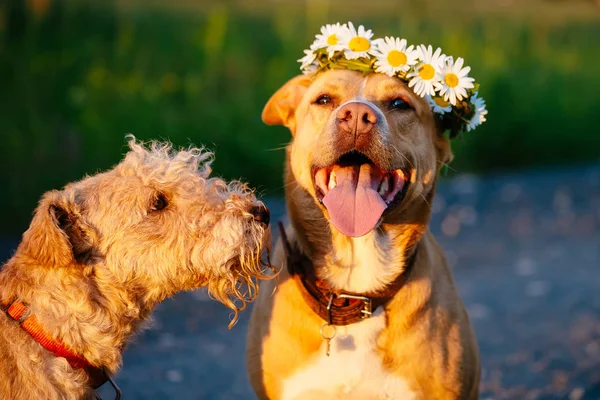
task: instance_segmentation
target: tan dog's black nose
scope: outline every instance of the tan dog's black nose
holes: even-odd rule
[[[339,128],[344,132],[355,135],[357,138],[362,135],[370,133],[377,122],[377,117],[375,112],[372,107],[364,103],[358,102],[350,102],[340,108],[337,115],[337,120]]]
[[[262,223],[266,226],[268,226],[270,221],[270,212],[268,208],[262,205],[258,206],[254,206],[250,209],[250,213],[253,215],[255,220]]]

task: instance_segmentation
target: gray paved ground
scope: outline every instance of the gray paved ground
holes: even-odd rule
[[[466,304],[479,339],[483,362],[482,399],[600,399],[600,200],[600,166],[593,166],[487,177],[462,176],[442,183],[438,191],[431,226],[446,252],[461,294]],[[227,331],[229,312],[200,292],[182,294],[163,303],[154,314],[153,328],[139,335],[126,351],[123,368],[116,378],[128,399],[253,399],[244,370],[245,334],[249,313],[245,312],[232,331]],[[276,217],[283,213],[281,200],[267,202]],[[5,240],[0,246],[0,257],[7,258],[13,242]],[[108,391],[103,391],[106,400]]]

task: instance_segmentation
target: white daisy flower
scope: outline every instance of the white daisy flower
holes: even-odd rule
[[[407,72],[411,66],[417,63],[418,52],[412,45],[407,48],[407,40],[390,37],[385,37],[385,39],[377,39],[372,42],[375,49],[374,54],[377,58],[375,65],[376,72],[383,73],[392,76],[399,72]]]
[[[334,24],[328,24],[322,27],[321,28],[321,33],[316,35],[316,39],[310,47],[314,51],[325,47],[330,58],[336,51],[344,50],[344,46],[342,42],[342,33],[348,30],[347,24],[341,25],[339,23]]]
[[[303,71],[304,74],[309,74],[315,72],[319,69],[319,66],[317,62],[313,62],[313,63],[306,67]]]
[[[368,56],[373,53],[374,48],[370,40],[372,38],[373,34],[371,30],[366,30],[361,24],[357,31],[351,22],[348,22],[348,27],[340,33],[343,46],[345,49],[345,57],[348,59],[355,59]]]
[[[449,101],[443,99],[442,97],[436,96],[432,98],[428,93],[425,97],[434,113],[442,114],[448,113],[452,111],[452,106]]]
[[[467,131],[471,131],[481,124],[486,121],[486,116],[488,112],[486,106],[484,99],[478,97],[478,91],[470,98],[470,105],[476,110],[473,116],[466,126]]]
[[[315,70],[318,65],[317,66],[316,59],[316,55],[313,50],[304,50],[305,56],[297,61],[301,63],[301,65],[300,69],[306,74]],[[315,68],[311,68],[314,66]]]
[[[424,45],[420,45],[417,49],[420,61],[415,67],[413,71],[407,75],[407,78],[412,78],[409,82],[408,86],[412,88],[416,94],[422,97],[426,94],[433,96],[435,96],[434,84],[441,80],[440,72],[446,57],[445,55],[441,54],[441,48],[437,48],[435,52],[433,52],[432,46],[425,47]]]
[[[452,57],[448,57],[441,70],[441,81],[434,84],[441,95],[443,95],[445,100],[450,101],[451,105],[456,105],[457,100],[460,101],[467,96],[467,89],[470,89],[474,87],[474,79],[469,77],[470,67],[463,67],[464,59],[459,57],[455,63]]]

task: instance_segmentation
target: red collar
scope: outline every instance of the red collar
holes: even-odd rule
[[[68,346],[59,340],[54,338],[46,332],[38,321],[35,315],[27,313],[28,307],[22,303],[17,301],[13,301],[6,304],[1,304],[1,309],[11,318],[19,323],[21,327],[28,333],[42,346],[57,357],[64,357],[74,369],[82,368],[88,374],[90,386],[95,389],[103,385],[106,381],[110,379],[102,368],[91,365],[86,359],[72,351]]]

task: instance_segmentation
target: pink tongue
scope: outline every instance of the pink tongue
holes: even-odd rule
[[[354,237],[360,237],[373,230],[387,206],[377,191],[382,177],[370,164],[364,164],[360,166],[334,167],[337,185],[324,196],[323,201],[329,213],[332,224],[344,235]]]

